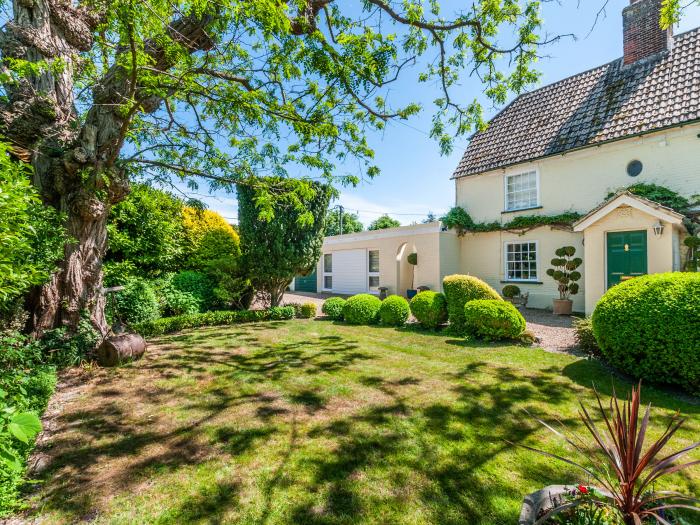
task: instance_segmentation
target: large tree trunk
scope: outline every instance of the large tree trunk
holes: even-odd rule
[[[79,125],[74,97],[74,75],[80,61],[79,54],[92,48],[94,31],[102,15],[82,7],[74,7],[70,0],[13,0],[14,18],[0,33],[0,48],[3,58],[0,72],[7,72],[6,59],[12,58],[36,62],[61,62],[61,68],[50,68],[6,86],[9,101],[0,107],[0,131],[10,143],[16,157],[32,164],[34,169],[33,182],[47,206],[52,206],[65,215],[69,239],[65,247],[65,259],[47,284],[29,296],[30,318],[28,327],[36,336],[53,327],[76,329],[82,316],[87,316],[98,331],[104,335],[108,329],[104,313],[105,300],[102,294],[102,262],[107,246],[106,220],[111,206],[123,199],[128,192],[128,179],[116,163],[131,119],[136,112],[154,112],[162,101],[154,97],[140,97],[135,72],[127,72],[116,62],[93,89],[93,105]],[[205,29],[211,18],[205,15],[195,18],[182,18],[170,24],[171,38],[185,44],[192,52],[211,48],[212,43]],[[171,66],[170,58],[158,44],[147,42],[146,49],[151,56],[153,68],[165,71]],[[129,53],[126,46],[116,52]]]

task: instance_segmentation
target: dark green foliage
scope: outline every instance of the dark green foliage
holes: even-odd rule
[[[685,238],[684,241],[684,245],[688,248],[686,261],[684,268],[685,271],[694,272],[700,271],[700,237],[692,235]]]
[[[665,187],[652,184],[639,183],[626,188],[626,190],[641,197],[655,202],[672,209],[682,214],[686,214],[691,206],[690,201],[676,192]],[[615,194],[614,192],[608,194],[607,198],[612,198]]]
[[[265,295],[273,307],[279,303],[286,288],[295,276],[310,271],[321,256],[325,215],[331,195],[331,187],[310,180],[283,179],[271,177],[253,180],[250,185],[238,186],[239,224],[245,266],[249,271],[253,287]]]
[[[526,215],[518,216],[504,224],[496,221],[488,223],[475,223],[469,214],[464,208],[457,206],[449,210],[447,214],[440,219],[445,226],[449,229],[455,229],[457,233],[461,236],[468,232],[486,232],[508,230],[528,230],[547,225],[570,225],[582,216],[575,212],[567,212],[562,214],[552,215]]]
[[[410,303],[410,308],[413,315],[424,328],[434,329],[447,322],[448,317],[447,308],[447,302],[444,294],[432,291],[423,291],[414,296]]]
[[[521,291],[519,287],[517,285],[509,284],[505,286],[504,286],[502,290],[502,296],[508,298],[512,298],[520,295]]]
[[[478,299],[487,299],[502,300],[499,294],[485,282],[473,276],[454,274],[456,275],[446,276],[443,281],[443,288],[447,304],[449,321],[453,329],[458,332],[464,329],[464,307],[467,302]]]
[[[555,253],[556,257],[551,260],[551,265],[555,268],[551,268],[546,271],[547,275],[551,277],[557,282],[560,299],[565,300],[569,299],[571,295],[576,295],[579,290],[579,286],[578,282],[582,277],[581,273],[577,270],[584,261],[580,258],[574,257],[576,250],[574,246],[567,246],[556,249]]]
[[[339,211],[338,207],[329,209],[326,217],[324,233],[325,236],[332,236],[340,234]],[[356,215],[348,212],[343,212],[342,219],[342,233],[346,234],[364,231],[364,227]]]
[[[418,257],[417,253],[412,253],[408,255],[406,259],[409,264],[414,265],[414,266],[418,264]]]
[[[343,312],[346,302],[346,300],[340,297],[331,297],[325,301],[322,307],[322,312],[332,320],[343,320]]]
[[[173,287],[177,290],[188,293],[195,297],[199,304],[200,312],[212,309],[215,299],[214,292],[215,284],[212,278],[205,273],[196,271],[183,271],[174,275],[171,282]]]
[[[39,430],[38,417],[45,409],[56,384],[56,372],[54,367],[44,364],[43,345],[39,342],[30,340],[16,331],[0,332],[0,518],[19,507],[22,487],[25,483],[24,464],[34,445],[34,434]]]
[[[403,326],[406,322],[410,314],[409,302],[404,298],[398,295],[393,295],[386,298],[381,304],[379,311],[379,316],[381,324],[389,326]]]
[[[591,318],[586,318],[582,319],[574,319],[573,325],[576,341],[579,348],[590,355],[597,356],[601,354],[600,349],[594,335],[592,322]]]
[[[140,278],[132,278],[125,286],[124,290],[114,293],[114,297],[111,303],[114,307],[114,311],[111,314],[112,318],[127,324],[134,324],[158,318],[160,315],[160,306],[154,290],[150,283],[144,279]]]
[[[145,337],[152,337],[175,332],[182,330],[208,326],[223,326],[244,323],[266,321],[271,319],[271,312],[268,310],[241,310],[237,311],[213,311],[197,314],[177,316],[177,317],[162,318],[138,324],[130,327],[137,333]]]
[[[108,276],[122,275],[150,277],[177,270],[183,267],[185,229],[183,223],[183,202],[170,193],[142,184],[135,184],[127,198],[112,208],[108,220],[109,250],[105,258]],[[124,283],[111,279],[107,283],[114,285]],[[118,271],[113,266],[122,267]]]
[[[361,325],[365,325],[376,324],[379,319],[379,311],[383,302],[377,297],[370,294],[359,294],[348,298],[343,309],[343,316],[345,321],[350,324]]]
[[[274,306],[269,309],[270,319],[273,320],[286,320],[293,319],[296,314],[296,308],[293,306]]]
[[[382,215],[376,219],[367,227],[369,231],[378,230],[398,227],[402,225],[398,220],[394,219],[387,215]]]
[[[41,341],[43,352],[43,361],[61,368],[76,365],[88,357],[100,342],[100,335],[93,327],[88,318],[84,317],[79,321],[76,332],[70,332],[65,328],[59,328],[47,331]],[[155,312],[157,317],[158,310],[156,301]]]
[[[490,340],[511,339],[518,339],[526,328],[526,322],[522,315],[511,303],[502,300],[486,299],[477,299],[466,303],[464,308],[465,326],[468,332]]]
[[[302,304],[299,312],[297,317],[308,319],[316,317],[317,311],[317,305],[312,302],[307,302]]]
[[[700,312],[700,273],[665,273],[638,277],[621,283],[608,290],[599,301],[592,316],[593,330],[602,353],[610,364],[635,377],[655,382],[677,384],[694,393],[700,392]]]

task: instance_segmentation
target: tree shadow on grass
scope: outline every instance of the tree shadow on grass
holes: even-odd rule
[[[281,380],[290,375],[304,374],[335,373],[372,356],[358,350],[358,342],[333,336],[312,338],[303,343],[279,343],[253,348],[243,355],[224,347],[214,351],[196,349],[197,337],[187,336],[188,345],[169,345],[138,363],[114,372],[102,371],[102,377],[94,379],[90,397],[58,418],[59,429],[47,443],[44,451],[52,460],[43,475],[45,482],[40,494],[43,510],[55,509],[77,518],[95,512],[104,497],[130,493],[138,484],[164,470],[173,471],[183,466],[200,464],[222,454],[240,456],[265,443],[281,430],[274,422],[287,416],[289,408],[299,404],[309,415],[325,408],[326,399],[310,388],[292,393],[287,398],[261,390],[267,382]],[[220,510],[235,503],[224,491],[209,489],[196,496],[200,502],[192,505],[204,512],[211,507]],[[252,428],[238,427],[227,424],[239,406],[245,415],[251,413],[262,425]],[[176,418],[161,407],[176,406],[181,416]],[[201,377],[208,377],[202,384],[215,386],[202,392],[197,381]],[[185,505],[176,514],[187,515]],[[234,337],[229,346],[239,343]]]

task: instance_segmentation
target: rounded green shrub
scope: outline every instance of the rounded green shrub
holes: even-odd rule
[[[287,320],[295,318],[296,311],[294,306],[276,306],[274,307],[270,307],[269,310],[270,320]]]
[[[493,288],[483,281],[473,276],[456,274],[444,277],[443,284],[444,293],[447,301],[448,316],[449,321],[453,328],[459,331],[465,329],[464,320],[464,308],[466,303],[473,300],[484,299],[503,300],[500,296]]]
[[[158,318],[160,315],[160,306],[154,290],[148,282],[142,279],[135,278],[127,282],[124,289],[115,294],[114,303],[116,310],[112,316],[125,323],[130,324],[140,323]]]
[[[343,312],[346,302],[346,300],[340,297],[331,297],[325,301],[322,307],[322,312],[332,320],[343,320]]]
[[[398,295],[393,295],[386,298],[381,304],[379,311],[379,316],[381,324],[391,326],[401,326],[405,324],[410,314],[409,304],[406,299]]]
[[[410,309],[414,316],[423,327],[433,329],[446,322],[448,317],[447,312],[447,303],[444,294],[432,291],[424,291],[417,294],[410,302]]]
[[[504,286],[502,290],[502,293],[503,297],[509,298],[513,298],[520,295],[521,291],[519,287],[515,285],[511,284],[507,284],[509,285]]]
[[[511,303],[500,300],[488,299],[480,299],[467,302],[464,308],[465,327],[468,332],[489,339],[516,339],[525,331],[526,325],[525,319]]]
[[[317,307],[315,303],[311,302],[306,302],[300,306],[298,317],[307,319],[316,317]]]
[[[611,365],[633,376],[655,382],[678,384],[693,393],[700,392],[700,273],[665,273],[637,277],[614,286],[605,293],[596,306],[592,318],[594,334],[603,355]]]
[[[382,301],[376,296],[369,294],[359,294],[348,298],[343,309],[343,316],[346,322],[351,324],[362,325],[373,324],[377,323]]]
[[[200,311],[206,311],[211,309],[215,300],[214,291],[215,283],[207,274],[195,271],[183,271],[174,275],[172,279],[172,285],[175,289],[192,295],[199,303],[200,307]]]

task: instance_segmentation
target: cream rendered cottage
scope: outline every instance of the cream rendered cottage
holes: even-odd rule
[[[337,293],[373,292],[383,285],[392,293],[405,294],[407,288],[423,285],[440,290],[442,277],[452,273],[475,274],[499,290],[507,283],[515,283],[530,296],[529,306],[546,309],[558,295],[554,281],[545,274],[556,248],[573,244],[584,261],[580,293],[574,297],[574,310],[590,313],[607,288],[634,275],[680,270],[683,256],[684,217],[674,211],[623,190],[637,182],[663,186],[689,198],[700,195],[700,28],[677,36],[658,27],[661,0],[632,0],[623,12],[624,56],[610,63],[519,96],[492,120],[487,130],[474,136],[454,174],[457,206],[464,208],[475,222],[507,224],[519,215],[551,216],[573,211],[583,216],[571,226],[542,226],[528,230],[468,233],[460,237],[436,223],[326,238],[316,274],[316,289]],[[418,266],[409,266],[405,257],[414,252],[418,254]]]

